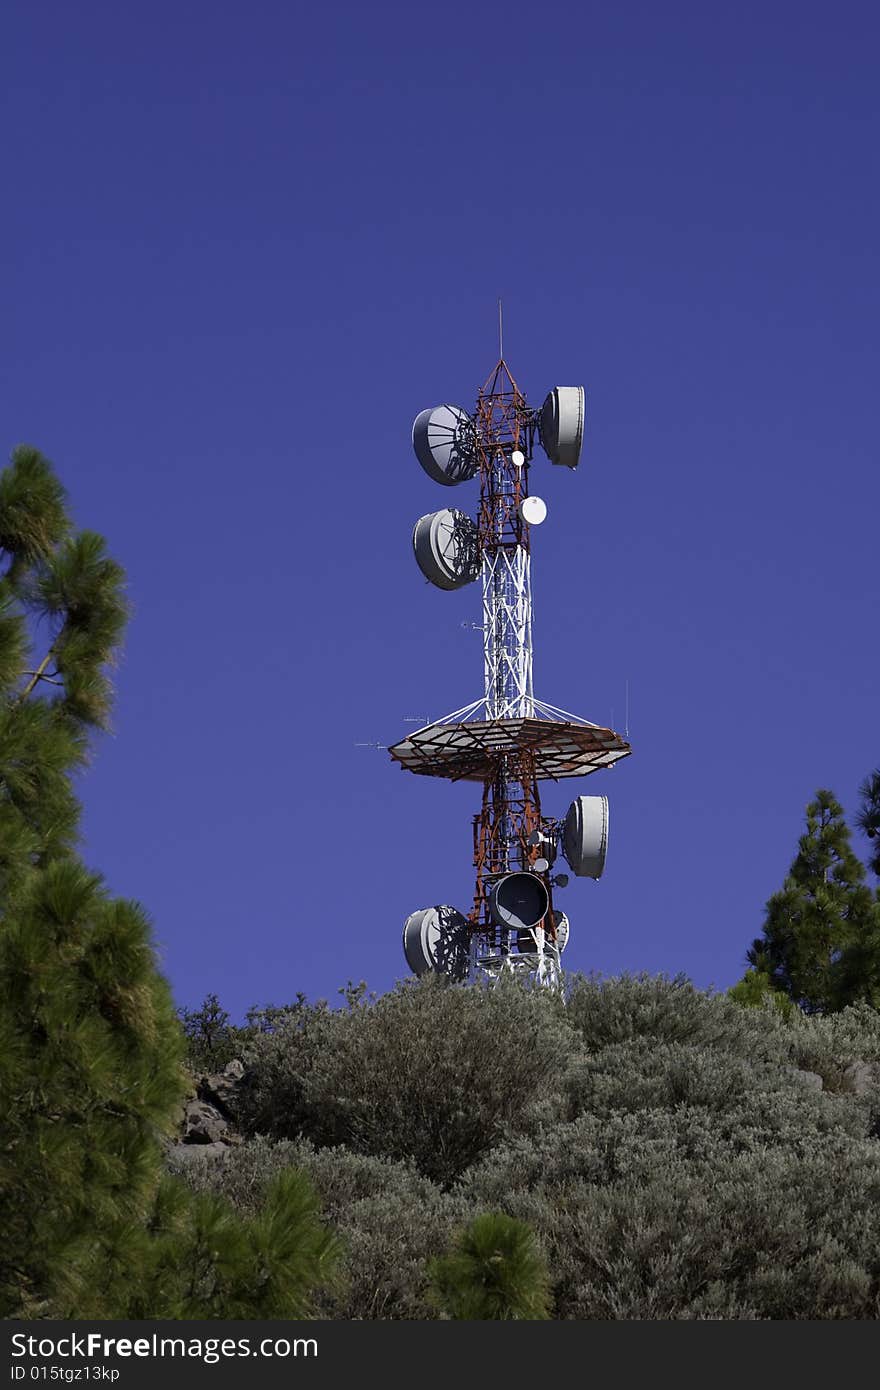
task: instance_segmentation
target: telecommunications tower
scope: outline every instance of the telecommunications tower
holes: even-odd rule
[[[473,821],[474,899],[467,915],[446,904],[421,909],[407,917],[402,938],[407,962],[414,973],[440,972],[459,980],[496,980],[507,972],[555,989],[560,984],[560,958],[569,934],[569,918],[554,906],[554,891],[567,886],[568,876],[554,870],[559,850],[575,876],[599,878],[604,870],[608,833],[607,797],[578,795],[560,820],[543,812],[538,782],[584,776],[611,766],[632,751],[622,736],[534,697],[530,571],[531,531],[545,519],[547,507],[529,488],[529,473],[536,441],[554,464],[576,470],[584,436],[584,388],[555,387],[538,411],[529,407],[502,355],[479,392],[473,416],[449,403],[420,412],[413,425],[413,446],[419,463],[435,482],[448,488],[476,480],[480,488],[476,518],[448,507],[420,518],[413,531],[414,556],[425,578],[441,589],[455,590],[481,578],[484,692],[480,699],[413,732],[388,750],[402,767],[418,774],[481,784],[480,807]]]

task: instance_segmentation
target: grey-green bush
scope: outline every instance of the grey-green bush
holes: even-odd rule
[[[397,988],[375,1002],[344,1010],[304,1009],[277,1032],[255,1038],[248,1053],[249,1069],[239,1117],[245,1132],[281,1138],[308,1138],[320,1147],[343,1144],[355,1152],[413,1163],[422,1174],[448,1186],[487,1149],[509,1134],[529,1131],[565,1115],[562,1083],[578,1040],[567,1023],[561,1001],[543,992],[528,993],[515,984],[492,991],[456,988],[433,979]]]

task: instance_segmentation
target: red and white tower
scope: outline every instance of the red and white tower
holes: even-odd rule
[[[575,876],[599,878],[604,868],[608,834],[608,802],[604,796],[577,796],[562,819],[549,818],[542,809],[539,782],[584,776],[611,766],[631,752],[629,743],[615,732],[547,704],[534,696],[530,571],[531,533],[547,516],[543,501],[528,490],[535,442],[539,442],[552,462],[574,470],[579,462],[584,428],[584,392],[582,387],[556,387],[538,411],[531,409],[502,357],[479,392],[473,416],[450,404],[421,412],[413,425],[413,444],[420,463],[435,482],[452,488],[478,478],[480,493],[476,520],[451,507],[421,518],[412,533],[416,559],[427,580],[448,591],[481,579],[483,600],[484,696],[411,734],[388,750],[401,766],[417,774],[481,783],[481,803],[473,822],[474,899],[469,914],[441,904],[410,914],[403,928],[407,963],[418,974],[436,970],[458,979],[494,979],[511,972],[543,985],[558,988],[570,922],[554,903],[554,890],[567,886],[568,876],[554,868],[560,851]]]

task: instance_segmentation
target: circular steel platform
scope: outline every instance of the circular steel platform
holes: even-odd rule
[[[580,777],[609,766],[631,753],[631,745],[612,730],[597,725],[533,718],[431,724],[413,733],[388,749],[392,758],[413,773],[452,780],[487,781],[495,775],[500,757],[506,754],[529,753],[533,760],[536,778],[558,780],[570,777]]]

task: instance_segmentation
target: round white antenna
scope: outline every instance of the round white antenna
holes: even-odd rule
[[[523,467],[525,463],[525,455],[518,449],[511,452],[511,463],[517,468]]]
[[[518,509],[522,520],[531,525],[539,525],[545,520],[547,513],[547,506],[539,496],[530,496],[522,500]]]
[[[445,404],[422,412],[414,420],[412,436],[415,453],[426,473],[435,481],[443,485],[452,486],[474,477],[479,465],[472,421],[465,411],[454,405]]]
[[[583,440],[584,424],[584,388],[579,387],[555,387],[546,397],[539,419],[539,430],[542,446],[553,463],[575,469],[578,465]]]
[[[478,536],[476,524],[464,513],[455,509],[444,509],[421,517],[414,527],[412,541],[416,559],[421,571],[430,582],[443,590],[453,590],[463,587],[477,578],[480,571]]]

